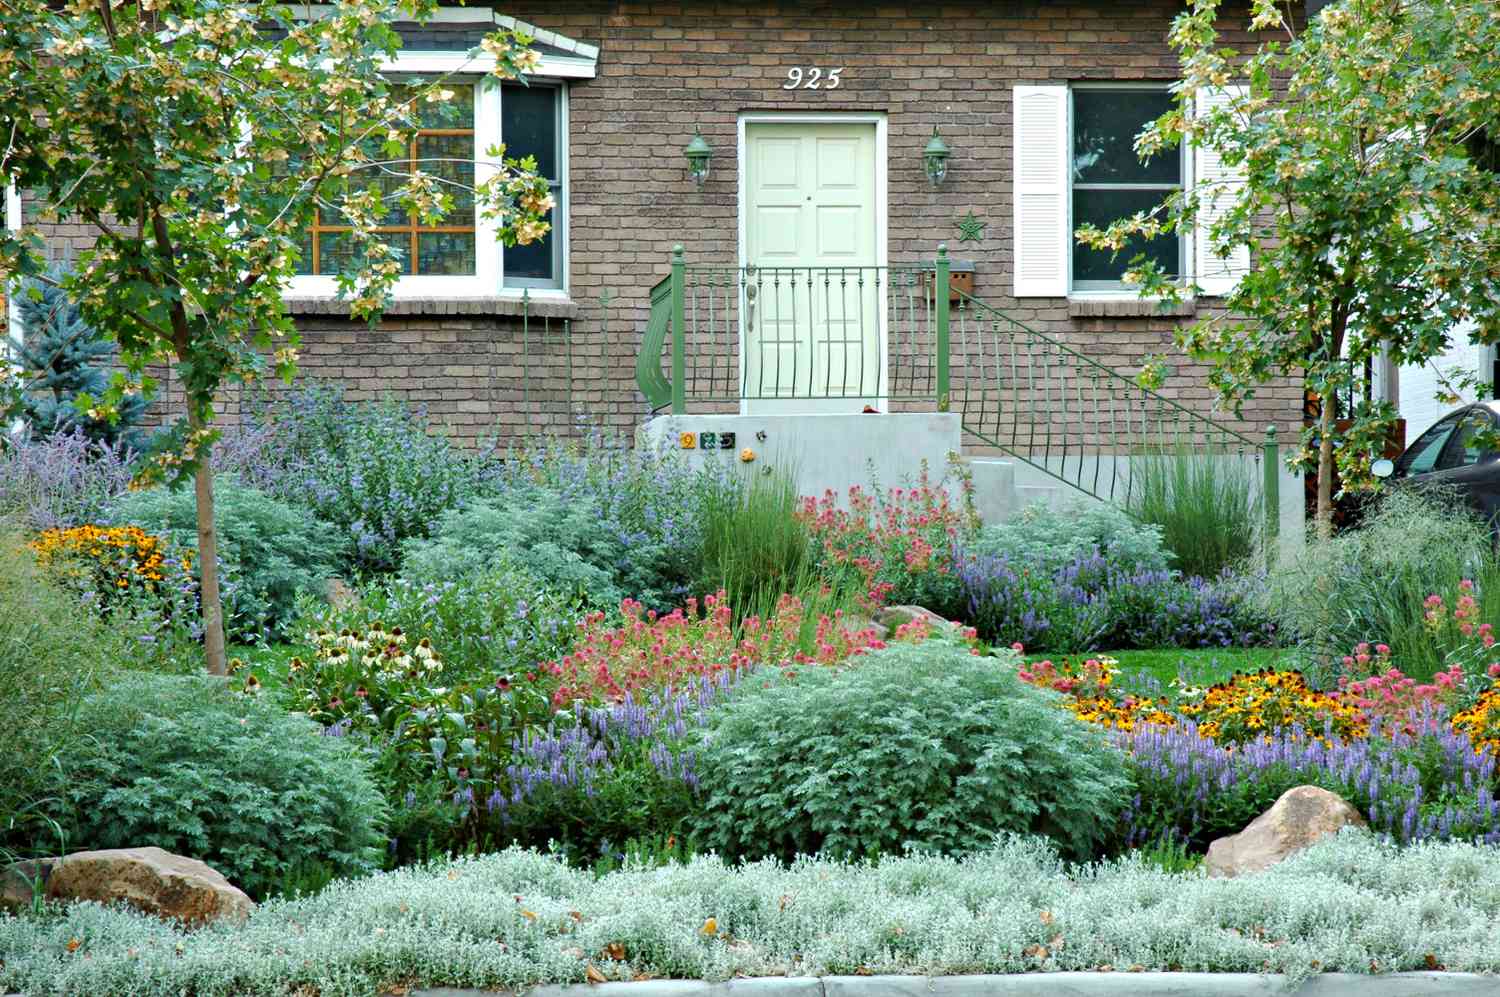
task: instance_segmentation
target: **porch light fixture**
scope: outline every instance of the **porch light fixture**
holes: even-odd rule
[[[701,188],[705,183],[710,171],[710,162],[713,151],[711,147],[703,137],[699,129],[695,125],[695,131],[692,138],[684,149],[684,154],[688,161],[689,174],[697,186]]]
[[[932,136],[926,145],[923,153],[926,173],[933,187],[939,186],[944,180],[947,174],[947,162],[950,156],[950,150],[939,135],[938,127],[934,126]]]

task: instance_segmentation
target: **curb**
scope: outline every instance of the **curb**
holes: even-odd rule
[[[862,976],[738,979],[721,983],[679,980],[541,986],[524,992],[526,997],[742,997],[1118,997],[1330,997],[1491,997],[1500,992],[1500,977],[1475,974],[1425,971],[1376,975],[1329,973],[1312,977],[1295,990],[1289,989],[1284,976],[1241,973],[1127,973],[1071,972],[933,977],[911,976]],[[439,987],[411,991],[411,997],[490,997],[513,992]]]

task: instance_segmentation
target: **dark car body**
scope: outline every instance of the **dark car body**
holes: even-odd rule
[[[1500,451],[1490,449],[1492,439],[1500,434],[1500,401],[1485,401],[1466,406],[1446,415],[1415,440],[1395,462],[1390,481],[1407,481],[1419,485],[1437,485],[1463,498],[1492,526],[1500,522]]]

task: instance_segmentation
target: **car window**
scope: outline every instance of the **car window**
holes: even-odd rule
[[[1462,412],[1448,417],[1428,429],[1406,452],[1402,459],[1403,463],[1402,471],[1406,474],[1418,474],[1433,471],[1445,445],[1454,431]]]
[[[1488,451],[1481,445],[1484,433],[1494,428],[1492,417],[1483,409],[1474,409],[1461,416],[1454,434],[1439,458],[1437,468],[1442,470],[1469,466],[1475,464]]]

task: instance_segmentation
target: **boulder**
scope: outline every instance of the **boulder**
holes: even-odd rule
[[[889,635],[889,628],[870,617],[855,613],[845,612],[840,620],[840,626],[845,632],[858,633],[868,630],[874,630],[876,639],[883,640]]]
[[[1366,827],[1366,822],[1354,807],[1338,795],[1315,786],[1303,785],[1288,790],[1265,812],[1256,818],[1239,833],[1218,839],[1211,843],[1205,859],[1205,867],[1210,877],[1228,877],[1261,871],[1346,826]]]
[[[88,900],[103,903],[123,902],[145,913],[181,920],[192,927],[223,918],[242,920],[256,907],[249,897],[207,864],[153,847],[78,852],[59,858],[20,863],[28,868],[5,870],[5,895],[10,898],[12,879],[29,884],[39,869],[45,871],[45,897],[52,901]],[[27,884],[25,900],[29,904],[31,893]]]
[[[39,858],[14,863],[0,871],[0,910],[18,911],[30,909],[38,888],[44,893],[50,871],[58,860],[54,858]]]
[[[914,605],[901,605],[884,608],[876,618],[876,622],[893,634],[898,627],[918,619],[925,619],[933,635],[952,633],[956,633],[960,626],[923,607]]]

